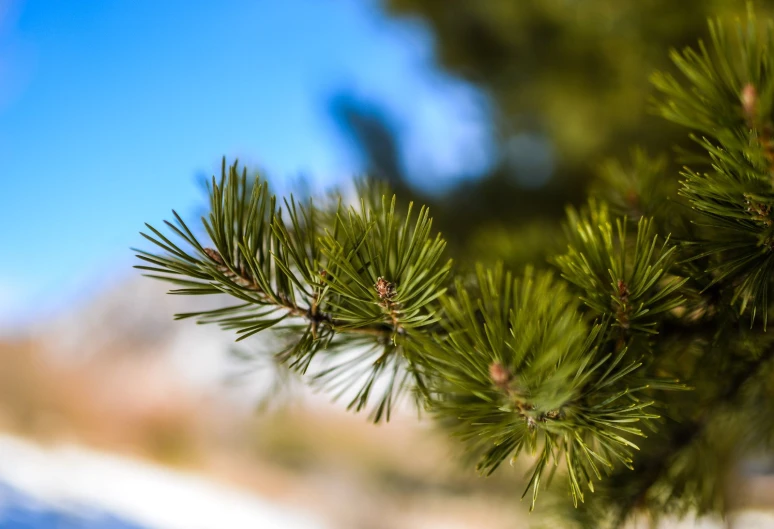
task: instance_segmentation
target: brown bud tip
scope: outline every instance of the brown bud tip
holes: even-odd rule
[[[628,301],[629,291],[627,283],[624,281],[619,279],[617,282],[617,286],[618,296],[621,300]]]
[[[535,430],[537,425],[536,421],[531,417],[529,416],[525,418],[529,431],[531,432]]]
[[[375,285],[375,288],[379,296],[383,300],[389,300],[393,298],[396,294],[395,285],[389,282],[382,277],[379,277]]]
[[[225,263],[221,255],[217,250],[210,248],[204,248],[204,253],[211,259],[221,265],[224,265]]]
[[[323,279],[327,277],[328,273],[325,269],[321,269],[320,271],[319,269],[319,274],[322,279],[323,277]]]
[[[494,362],[489,366],[489,370],[490,376],[495,385],[499,387],[504,387],[508,385],[512,378],[512,376],[509,370],[499,362]]]
[[[756,89],[750,82],[743,87],[741,94],[741,101],[744,113],[748,119],[749,119],[755,116],[758,99],[758,94]]]

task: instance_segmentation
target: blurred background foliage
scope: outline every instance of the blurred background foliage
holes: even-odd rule
[[[651,110],[652,88],[648,77],[656,70],[672,71],[668,50],[682,48],[707,37],[706,20],[711,17],[743,17],[748,6],[743,0],[647,0],[629,3],[612,0],[491,0],[479,2],[449,2],[442,0],[384,0],[385,13],[400,20],[417,19],[428,27],[434,39],[435,61],[452,75],[465,80],[485,94],[492,128],[494,162],[488,171],[451,188],[428,195],[419,175],[407,176],[400,159],[396,126],[386,107],[341,91],[331,98],[330,109],[339,127],[362,157],[366,171],[389,180],[399,193],[429,204],[457,259],[503,260],[513,268],[534,260],[539,262],[563,247],[558,221],[567,205],[583,203],[590,188],[604,193],[604,184],[591,188],[595,175],[613,170],[626,170],[626,165],[611,168],[611,159],[629,160],[633,147],[644,146],[651,155],[663,156],[663,171],[677,182],[678,159],[674,156],[674,145],[689,145],[685,132],[655,116]],[[758,2],[753,4],[759,17],[771,13],[771,6]]]

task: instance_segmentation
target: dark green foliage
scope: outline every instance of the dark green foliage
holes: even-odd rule
[[[649,157],[644,150],[637,148],[630,153],[631,160],[625,163],[615,159],[608,159],[601,165],[596,179],[592,183],[590,195],[604,199],[614,216],[624,216],[636,222],[643,216],[652,218],[658,222],[664,222],[666,226],[658,226],[668,231],[675,226],[669,225],[680,212],[674,211],[678,182],[670,177],[667,173],[667,156]]]
[[[567,251],[548,260],[556,271],[528,268],[516,275],[499,265],[453,270],[426,207],[401,209],[395,197],[371,181],[360,188],[361,199],[353,206],[338,198],[317,202],[277,201],[261,181],[252,182],[233,165],[211,184],[210,216],[203,218],[204,245],[178,215],[167,226],[182,243],[181,247],[151,226],[148,237],[163,253],[138,252],[147,275],[173,282],[176,294],[225,294],[236,300],[223,308],[178,315],[221,325],[241,339],[265,331],[277,345],[273,360],[336,397],[347,397],[355,412],[370,407],[373,420],[388,419],[397,399],[411,392],[421,406],[463,442],[485,476],[506,462],[531,461],[529,485],[533,508],[539,491],[557,473],[567,483],[572,510],[552,509],[551,514],[580,527],[620,527],[636,512],[655,520],[664,515],[726,513],[726,483],[741,460],[752,452],[771,452],[774,427],[773,338],[765,332],[774,252],[774,153],[772,113],[774,91],[771,29],[761,34],[753,18],[731,41],[718,24],[711,26],[713,48],[672,54],[682,79],[661,73],[653,78],[662,96],[657,108],[663,116],[696,132],[695,151],[682,152],[690,166],[680,175],[671,173],[663,157],[651,158],[636,149],[628,163],[605,163],[586,207],[568,209],[564,240]]]

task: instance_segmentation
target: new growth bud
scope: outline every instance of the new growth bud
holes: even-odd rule
[[[218,251],[212,248],[204,248],[204,253],[211,259],[220,265],[224,265],[225,263],[222,257]]]
[[[512,375],[508,369],[502,364],[498,362],[494,362],[489,367],[489,373],[492,380],[496,386],[502,389],[507,389],[508,386],[512,379]]]
[[[745,116],[748,121],[753,121],[756,115],[758,99],[758,94],[756,89],[750,82],[743,87],[741,94],[741,100],[742,106]]]
[[[382,277],[379,277],[375,285],[374,285],[377,292],[380,298],[384,301],[388,301],[392,299],[396,294],[396,289],[394,284],[386,280]]]

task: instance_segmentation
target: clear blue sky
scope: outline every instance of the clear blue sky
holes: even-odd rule
[[[487,127],[474,90],[432,68],[432,37],[417,23],[390,21],[380,14],[377,3],[359,0],[255,0],[212,2],[189,0],[0,0],[0,275],[0,328],[52,313],[93,293],[99,286],[129,275],[133,261],[129,247],[143,244],[137,233],[146,221],[158,224],[172,209],[193,212],[202,199],[194,175],[213,172],[222,156],[238,157],[266,170],[276,181],[304,172],[320,185],[347,177],[360,168],[327,114],[326,98],[342,87],[385,103],[400,121],[406,167],[426,186],[440,176],[473,171],[487,164]]]

